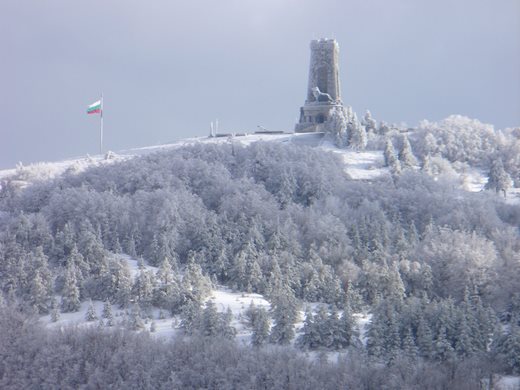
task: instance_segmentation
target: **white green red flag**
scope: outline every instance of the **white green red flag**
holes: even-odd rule
[[[101,100],[99,100],[88,106],[87,110],[87,114],[90,114],[101,113],[102,109],[102,105]]]

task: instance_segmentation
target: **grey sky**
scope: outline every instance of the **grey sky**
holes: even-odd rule
[[[415,125],[422,119],[438,120],[454,113],[466,115],[493,124],[498,128],[520,125],[520,0],[256,0],[160,0],[140,1],[0,0],[0,168],[11,167],[19,160],[25,163],[98,153],[99,117],[85,114],[86,106],[96,100],[103,90],[105,98],[105,139],[107,148],[113,150],[150,145],[208,133],[209,122],[218,117],[222,131],[253,131],[259,124],[269,129],[292,130],[305,96],[310,39],[334,36],[340,43],[340,66],[343,101],[361,115],[368,107],[376,119]]]

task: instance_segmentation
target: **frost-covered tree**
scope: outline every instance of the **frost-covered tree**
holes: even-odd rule
[[[93,304],[92,300],[90,300],[89,303],[87,310],[85,314],[85,320],[90,322],[93,321],[97,320],[98,318],[96,314],[95,308]]]
[[[435,360],[443,361],[447,360],[453,357],[454,350],[448,339],[446,332],[447,332],[445,325],[441,325],[434,340],[433,345],[434,349],[433,350]]]
[[[409,141],[407,136],[405,134],[403,137],[402,146],[399,152],[398,156],[402,169],[407,169],[415,167],[417,164],[417,160],[412,152],[412,148]]]
[[[112,306],[108,300],[106,300],[103,305],[102,314],[102,318],[109,320],[111,319],[113,320]]]
[[[367,109],[363,118],[363,125],[364,123],[366,133],[375,133],[377,130],[377,123],[375,119],[373,119],[371,112]]]
[[[361,124],[358,119],[356,114],[354,113],[350,119],[347,124],[347,141],[348,147],[357,150],[365,150],[367,143],[367,135],[365,129]]]
[[[345,109],[338,107],[334,107],[330,112],[329,117],[327,121],[327,130],[331,135],[333,139],[336,146],[342,148],[346,146],[347,138],[347,124],[348,120]]]
[[[462,299],[466,284],[474,285],[481,292],[488,292],[497,276],[493,270],[497,260],[497,253],[495,245],[490,241],[474,232],[468,233],[447,228],[439,229],[428,234],[423,241],[420,251],[422,258],[431,267],[433,276],[433,288],[436,294],[443,297],[450,295],[458,299]]]
[[[274,325],[271,330],[270,336],[270,340],[272,343],[285,345],[290,343],[290,342],[295,336],[294,326],[298,318],[298,307],[296,299],[290,290],[283,291],[278,291],[272,299],[271,305],[272,316],[274,321]]]
[[[191,260],[188,265],[186,271],[182,280],[182,287],[183,291],[187,293],[192,299],[196,301],[201,302],[204,297],[211,291],[211,282],[208,277],[203,275],[200,265]]]
[[[425,358],[429,358],[433,356],[433,337],[431,328],[424,316],[420,315],[419,317],[417,329],[417,347],[418,345],[420,355]]]
[[[251,323],[252,329],[252,337],[251,341],[253,346],[259,346],[263,345],[267,342],[269,338],[270,326],[270,318],[268,313],[266,309],[262,307],[259,307],[255,309],[254,319]]]
[[[195,330],[199,328],[201,319],[202,311],[201,307],[199,302],[191,301],[184,305],[181,314],[181,318],[180,327],[184,332],[188,334],[192,334]]]
[[[301,329],[302,334],[297,338],[296,343],[300,348],[307,349],[313,349],[317,348],[322,344],[321,337],[320,332],[319,334],[318,324],[315,323],[315,317],[311,309],[308,307],[305,313],[305,318],[302,330]]]
[[[494,352],[503,359],[506,365],[508,373],[515,374],[520,374],[520,328],[518,319],[515,317],[509,322],[509,328],[503,333],[499,331],[495,336],[495,340],[493,344]]]
[[[169,260],[166,258],[164,258],[156,274],[156,276],[160,283],[164,285],[168,285],[168,284],[172,283],[174,277],[173,274],[173,270]]]
[[[144,308],[150,307],[153,299],[154,283],[154,277],[151,271],[141,270],[139,274],[136,278],[133,286],[132,287],[132,294],[136,302],[138,302],[141,307]]]
[[[49,298],[50,296],[48,288],[44,283],[44,281],[39,272],[37,272],[35,277],[31,280],[30,285],[30,294],[29,303],[36,309],[38,313],[43,314],[47,313],[49,309]]]
[[[487,189],[494,190],[497,194],[501,191],[506,198],[507,191],[511,186],[511,178],[509,174],[505,170],[503,166],[502,160],[499,158],[493,161],[488,175],[488,181],[485,187]]]
[[[214,302],[211,299],[206,302],[206,305],[202,313],[200,325],[203,336],[213,337],[217,335],[219,330],[219,325],[220,317],[218,313]]]
[[[405,334],[402,340],[402,345],[401,347],[405,355],[405,357],[411,361],[414,361],[418,356],[419,351],[414,338],[413,335],[412,329],[409,327],[406,328]]]
[[[482,123],[478,120],[469,118],[459,115],[452,115],[439,122],[433,122],[423,121],[419,126],[415,143],[421,151],[421,157],[429,153],[433,156],[439,153],[445,158],[452,162],[456,161],[465,162],[472,164],[487,165],[489,158],[495,151],[498,145],[497,134],[492,125]]]
[[[392,171],[396,173],[400,173],[401,171],[401,165],[399,159],[398,159],[392,142],[390,138],[387,138],[386,140],[384,152],[384,156],[385,166],[389,167]]]
[[[66,270],[64,284],[62,292],[61,308],[63,312],[74,312],[79,310],[80,306],[80,290],[78,285],[77,276],[76,278],[77,272],[74,263],[69,263]]]
[[[127,321],[127,326],[129,330],[138,331],[142,331],[145,327],[145,325],[141,315],[141,312],[138,304],[132,307],[132,308],[126,321]]]
[[[113,276],[114,296],[110,298],[118,303],[121,308],[125,308],[129,306],[131,300],[132,294],[132,280],[130,270],[127,262],[123,260],[118,260],[113,263],[113,268],[112,272]]]

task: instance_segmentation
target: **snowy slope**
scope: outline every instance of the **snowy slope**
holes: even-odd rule
[[[19,185],[23,186],[35,181],[51,179],[59,176],[68,170],[79,173],[89,167],[100,166],[150,153],[202,143],[220,144],[233,142],[245,145],[260,141],[288,143],[318,147],[330,151],[343,154],[347,171],[354,179],[370,179],[386,172],[382,165],[383,158],[381,152],[377,151],[356,152],[336,149],[332,144],[322,142],[323,134],[319,133],[311,134],[251,134],[242,136],[211,138],[207,137],[187,138],[173,143],[119,151],[115,153],[109,152],[104,156],[99,155],[78,157],[56,162],[41,162],[25,166],[20,164],[14,169],[0,170],[0,180],[7,179],[15,180]]]
[[[3,180],[8,179],[17,186],[24,187],[33,182],[55,178],[68,171],[80,172],[90,167],[100,166],[163,150],[174,149],[197,144],[213,144],[236,143],[247,145],[260,141],[286,143],[315,147],[340,155],[345,164],[345,171],[353,180],[371,180],[390,174],[388,168],[384,166],[384,159],[382,151],[376,150],[357,151],[346,149],[338,149],[329,141],[324,138],[323,133],[287,133],[285,134],[251,134],[211,138],[207,137],[198,137],[185,139],[172,143],[118,151],[117,153],[109,152],[105,155],[86,156],[55,162],[41,162],[25,166],[20,163],[13,169],[0,170],[0,188]],[[463,189],[470,192],[479,192],[483,190],[487,181],[487,175],[481,169],[465,166],[460,169],[452,169],[450,173],[443,174],[443,177],[449,177]],[[508,194],[507,203],[520,203],[520,189],[511,188]]]
[[[224,312],[230,309],[233,315],[232,323],[231,324],[237,331],[236,339],[245,343],[250,343],[251,331],[245,325],[246,311],[252,302],[256,307],[263,307],[269,310],[271,305],[263,296],[259,294],[239,292],[234,292],[223,286],[219,286],[212,290],[210,295],[205,301],[212,300],[219,312]],[[86,322],[86,315],[89,304],[89,300],[81,303],[80,311],[69,313],[60,313],[59,319],[55,322],[52,322],[50,314],[41,317],[41,321],[51,328],[61,328],[69,326],[105,326],[99,322],[102,312],[104,303],[100,301],[92,301],[98,320],[90,322]],[[145,330],[151,331],[151,325],[153,320],[156,331],[152,334],[159,337],[168,337],[179,331],[180,320],[179,316],[172,317],[163,312],[161,317],[160,309],[154,308],[149,317],[143,318]],[[134,278],[140,273],[138,261],[125,254],[116,255],[117,257],[126,261],[129,267],[132,278]],[[128,314],[129,310],[120,309],[117,305],[112,305],[115,326],[123,326],[123,323]],[[146,270],[156,273],[159,268],[148,265],[144,265]],[[56,295],[56,300],[59,302],[60,297]]]

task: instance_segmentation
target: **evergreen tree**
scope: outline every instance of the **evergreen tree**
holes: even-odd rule
[[[450,359],[453,355],[453,349],[448,339],[445,326],[441,325],[437,333],[437,335],[434,341],[434,356],[436,360],[443,361]]]
[[[113,272],[113,283],[115,295],[115,302],[117,302],[121,308],[126,308],[129,306],[131,299],[132,281],[131,277],[130,270],[126,261],[122,260],[117,260],[114,265]]]
[[[251,287],[251,292],[259,293],[263,292],[263,276],[261,268],[256,259],[253,259],[252,262],[248,262],[249,283]]]
[[[200,321],[202,313],[199,302],[193,301],[189,301],[183,308],[181,314],[181,319],[180,328],[183,329],[186,334],[191,335],[195,330],[199,328]]]
[[[208,295],[211,290],[211,283],[210,279],[202,274],[202,270],[200,266],[191,259],[188,264],[186,271],[182,280],[182,285],[183,291],[187,292],[192,300],[196,301],[201,302],[204,297]]]
[[[145,308],[150,307],[152,302],[154,285],[153,284],[153,277],[151,273],[145,270],[141,270],[139,274],[135,280],[134,284],[132,288],[132,293],[135,298],[135,301],[138,302],[141,307]]]
[[[113,320],[112,306],[108,300],[107,299],[104,303],[102,311],[102,318],[109,320]]]
[[[520,374],[520,329],[517,318],[515,316],[510,323],[510,327],[502,341],[499,346],[499,351],[504,358],[508,368],[512,374]]]
[[[393,144],[390,138],[387,138],[386,141],[384,152],[384,156],[385,166],[389,167],[392,173],[395,174],[400,174],[401,170],[401,166],[400,162],[397,157]]]
[[[394,146],[390,138],[386,138],[384,152],[384,160],[385,166],[389,167],[393,165],[397,159],[397,156],[395,151]]]
[[[325,324],[327,329],[325,333],[330,336],[324,338],[326,340],[325,344],[328,348],[337,350],[343,348],[347,343],[343,337],[342,325],[339,314],[337,308],[333,306]]]
[[[400,162],[402,170],[403,169],[407,169],[412,168],[417,165],[417,160],[413,154],[411,146],[407,136],[405,135],[404,134],[403,139],[402,147],[399,153],[398,158]]]
[[[132,232],[128,235],[127,235],[123,241],[122,245],[124,252],[133,258],[134,258],[138,256],[136,248],[135,237],[132,230]]]
[[[48,307],[49,296],[49,292],[47,288],[44,284],[44,282],[39,272],[37,272],[35,277],[31,280],[30,285],[30,294],[29,303],[35,308],[38,313],[43,314],[48,313],[49,305]]]
[[[355,113],[354,113],[351,119],[348,123],[347,126],[348,146],[353,149],[358,150],[365,150],[367,143],[367,135],[364,127],[360,123]]]
[[[169,310],[171,314],[177,313],[184,300],[184,297],[181,290],[180,283],[179,279],[173,274],[169,283],[165,285],[160,286],[154,289],[154,296],[153,300],[155,306]]]
[[[89,276],[90,270],[90,266],[85,260],[81,253],[80,254],[77,247],[74,243],[69,255],[66,260],[66,266],[73,265],[76,273],[76,278],[78,282],[78,286],[81,286],[81,283]]]
[[[245,250],[240,250],[236,255],[234,259],[234,265],[232,269],[232,275],[233,287],[237,290],[245,291],[248,283],[248,277],[246,269],[247,261],[247,257],[246,259],[247,254]]]
[[[294,325],[298,318],[297,302],[291,290],[286,290],[284,291],[279,291],[272,300],[272,316],[275,323],[271,330],[270,339],[272,343],[279,344],[289,344],[294,337],[295,334],[294,329]]]
[[[340,321],[340,327],[339,348],[345,348],[351,345],[357,346],[356,340],[359,341],[358,336],[358,332],[356,326],[356,321],[352,314],[349,304],[348,306],[347,304],[343,311]]]
[[[367,334],[367,349],[368,355],[376,359],[379,359],[383,357],[385,353],[384,338],[384,331],[385,333],[384,325],[378,318],[374,313],[372,319],[368,327]]]
[[[157,278],[163,285],[167,285],[171,283],[173,280],[173,270],[168,258],[165,257],[162,262],[156,274]]]
[[[144,329],[145,325],[142,319],[140,310],[139,305],[134,305],[129,315],[127,326],[128,326],[128,329],[135,331],[140,331]]]
[[[418,319],[417,338],[417,345],[419,349],[420,355],[425,358],[429,358],[433,356],[433,337],[431,329],[428,323],[422,315]]]
[[[335,144],[337,147],[341,148],[345,147],[346,142],[347,122],[347,118],[345,113],[342,108],[335,108],[330,111],[329,117],[327,121],[327,131],[331,134]]]
[[[252,345],[257,347],[263,345],[268,341],[270,329],[270,320],[269,315],[266,309],[261,307],[255,309],[254,321],[252,323]]]
[[[364,122],[365,128],[366,133],[376,133],[377,123],[373,118],[370,111],[366,109],[366,112],[363,118]]]
[[[314,322],[314,316],[309,306],[306,310],[305,315],[304,323],[302,329],[302,333],[295,342],[300,348],[305,349],[313,349],[317,347],[321,343],[316,324]]]
[[[455,346],[455,350],[458,355],[463,357],[467,357],[473,354],[474,350],[472,339],[471,330],[467,320],[466,315],[462,313],[458,322],[458,333]]]
[[[384,346],[386,355],[389,363],[391,364],[395,362],[399,356],[400,352],[401,343],[402,343],[399,331],[399,328],[396,317],[396,313],[392,310],[388,314],[388,320],[387,325],[385,342]]]
[[[421,168],[422,172],[423,172],[430,176],[433,176],[434,172],[432,165],[431,156],[428,154],[424,156]]]
[[[232,310],[228,307],[224,313],[219,313],[218,324],[218,336],[225,338],[230,340],[234,338],[236,334],[236,330],[231,324],[233,317]]]
[[[219,314],[213,301],[210,300],[206,302],[206,306],[202,313],[201,324],[200,323],[202,333],[204,336],[213,337],[217,335],[219,330]]]
[[[62,295],[61,306],[63,312],[74,312],[79,310],[80,306],[80,292],[76,276],[77,272],[74,263],[69,263],[66,270],[65,277],[64,286],[62,291]]]
[[[415,342],[412,331],[410,327],[406,328],[406,332],[402,341],[402,345],[401,347],[407,359],[411,361],[415,361],[417,359],[419,352],[418,348]]]
[[[98,318],[96,314],[94,305],[93,304],[92,300],[90,300],[89,303],[85,316],[85,320],[90,322],[93,321],[97,320]]]

